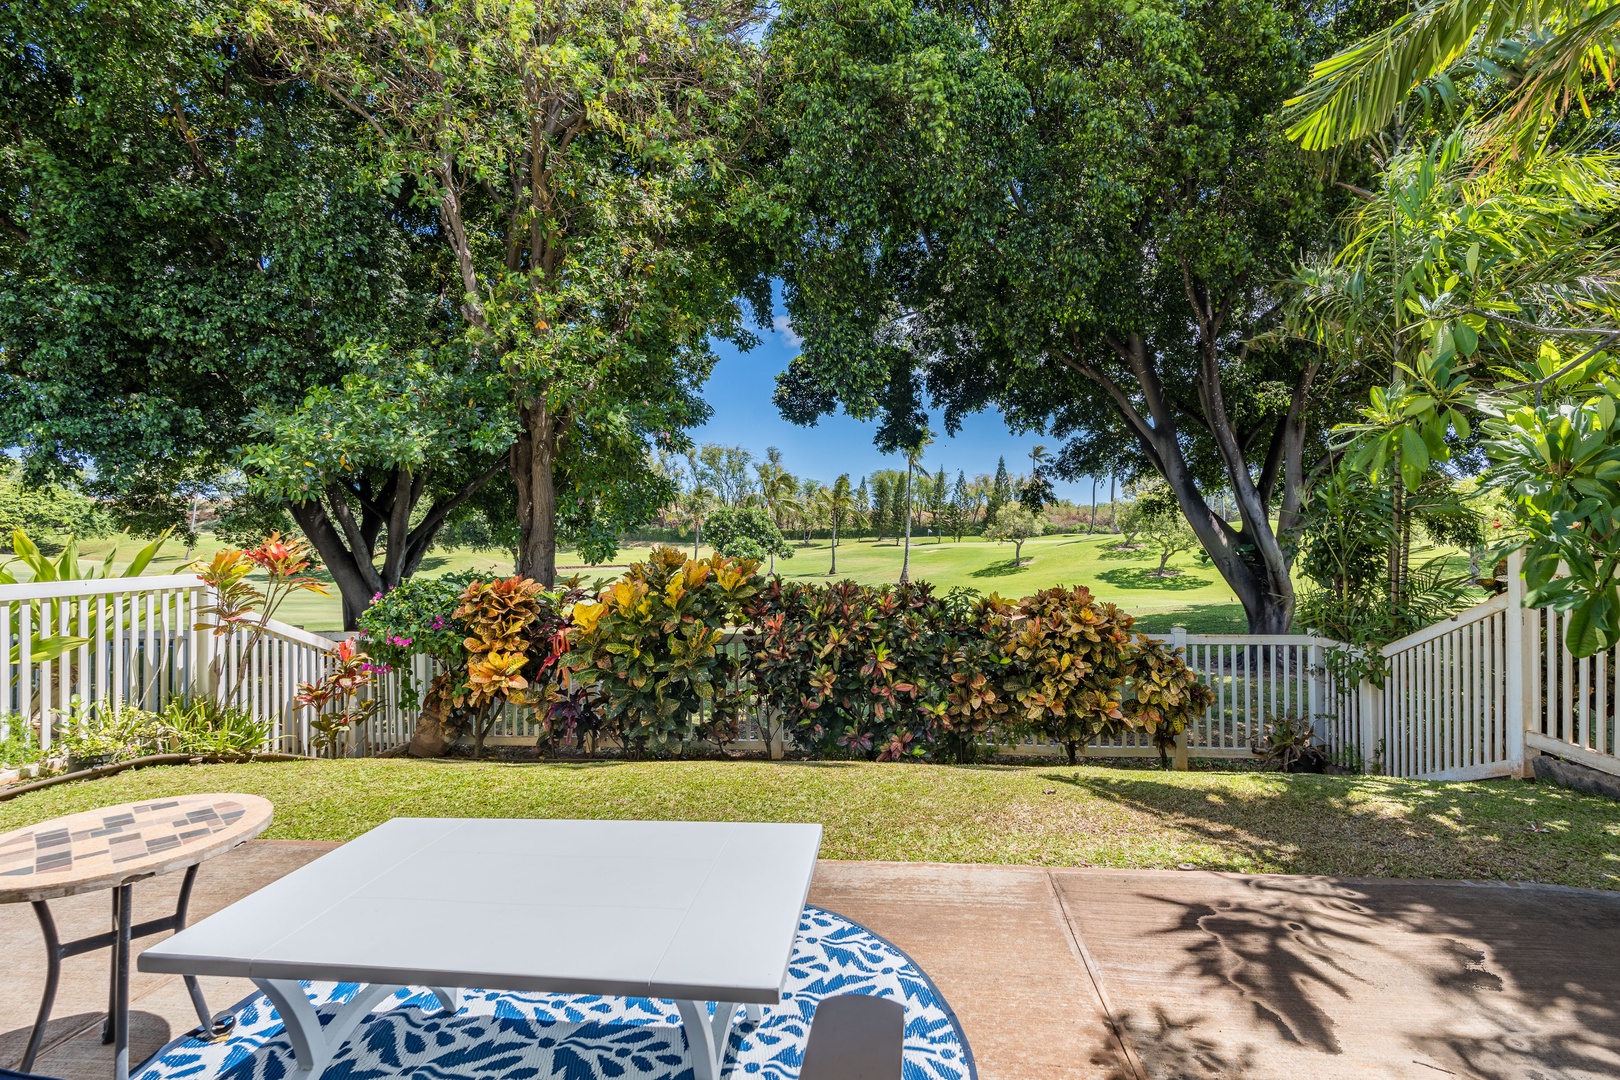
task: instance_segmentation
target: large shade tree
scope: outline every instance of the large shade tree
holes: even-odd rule
[[[780,168],[761,183],[793,325],[807,343],[779,384],[778,401],[788,417],[807,422],[837,407],[883,419],[879,441],[904,446],[922,424],[924,394],[945,406],[948,428],[972,410],[998,405],[1014,425],[1068,437],[1057,463],[1073,467],[1101,457],[1084,445],[1123,436],[1135,444],[1105,456],[1141,463],[1164,478],[1192,529],[1244,606],[1252,631],[1286,631],[1294,607],[1287,540],[1310,474],[1326,451],[1323,428],[1348,401],[1364,397],[1357,365],[1329,366],[1319,349],[1281,334],[1274,283],[1325,237],[1336,200],[1347,197],[1285,139],[1275,111],[1306,75],[1332,13],[1289,0],[1208,0],[1176,6],[1120,0],[1034,0],[985,6],[791,0],[773,26],[767,46],[786,78],[774,112],[786,147]],[[1233,492],[1237,523],[1214,512],[1203,490]]]
[[[436,265],[430,219],[412,209],[408,195],[363,189],[353,167],[358,121],[306,85],[266,83],[260,60],[229,32],[192,33],[208,9],[194,0],[89,0],[73,5],[17,4],[0,7],[0,439],[19,450],[33,479],[84,472],[88,489],[125,524],[148,530],[186,524],[194,494],[211,489],[254,433],[256,411],[294,408],[311,388],[336,384],[351,365],[342,353],[347,342],[382,337],[410,348],[438,339],[459,316],[441,300],[445,267]]]
[[[735,0],[705,0],[685,7],[662,0],[529,2],[468,0],[426,5],[369,0],[254,0],[242,14],[252,40],[275,55],[288,80],[312,83],[361,119],[374,182],[386,189],[406,185],[438,221],[437,235],[457,268],[456,300],[468,327],[467,345],[503,373],[516,436],[507,460],[521,531],[519,570],[548,584],[554,580],[559,520],[602,538],[667,501],[673,489],[646,492],[648,444],[680,449],[684,430],[708,414],[697,390],[712,368],[711,335],[742,337],[736,285],[715,239],[732,157],[754,107],[758,51],[748,40],[755,7]]]

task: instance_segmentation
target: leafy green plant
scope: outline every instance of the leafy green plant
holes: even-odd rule
[[[12,767],[31,764],[42,759],[43,753],[34,727],[26,718],[13,715],[0,716],[0,729],[5,733],[0,739],[0,767]]]
[[[366,652],[375,664],[408,670],[415,655],[427,655],[441,670],[449,671],[465,665],[466,624],[455,615],[463,596],[478,576],[474,571],[465,571],[432,578],[414,575],[390,590],[377,594],[358,622]],[[417,707],[418,690],[411,679],[401,678],[399,707],[409,709]]]
[[[357,648],[351,639],[340,642],[328,655],[330,666],[321,679],[314,683],[300,683],[294,701],[313,712],[310,724],[319,748],[330,757],[336,757],[341,736],[345,731],[359,732],[361,725],[381,708],[382,703],[374,697],[366,698],[363,692],[372,685],[374,668],[366,654]]]
[[[213,757],[246,756],[267,749],[274,733],[271,721],[258,719],[247,709],[223,705],[206,695],[171,700],[158,715],[166,739],[168,752],[196,754]]]
[[[86,707],[75,701],[63,725],[62,747],[67,756],[70,769],[82,769],[161,752],[164,748],[166,729],[158,714],[127,703],[115,706],[107,702],[97,702]]]
[[[168,529],[138,551],[127,566],[115,575],[113,568],[119,549],[115,546],[109,550],[99,567],[81,565],[76,539],[71,535],[55,560],[44,554],[22,529],[12,532],[11,546],[16,558],[0,568],[0,586],[26,582],[49,582],[141,576],[156,556],[169,535]],[[88,637],[41,632],[40,628],[54,628],[60,625],[60,601],[42,600],[17,605],[11,609],[11,663],[21,662],[21,611],[25,605],[30,612],[29,656],[33,662],[52,660],[92,640],[103,631],[98,611],[92,611]],[[28,572],[21,578],[11,568],[20,564]]]
[[[724,647],[727,628],[742,616],[745,604],[759,593],[758,562],[716,555],[699,562],[672,548],[659,547],[594,600],[574,603],[566,664],[571,685],[588,689],[606,724],[632,754],[671,750],[700,734],[723,742],[735,737],[745,695],[736,677],[743,660],[736,650]]]
[[[1317,742],[1312,724],[1305,717],[1286,715],[1271,718],[1266,727],[1263,739],[1252,744],[1252,752],[1262,759],[1267,767],[1290,773],[1322,773],[1328,763],[1327,755]]]

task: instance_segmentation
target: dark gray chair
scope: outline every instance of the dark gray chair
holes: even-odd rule
[[[853,994],[825,998],[816,1005],[799,1080],[901,1080],[904,1034],[904,1007],[898,1002],[884,998]]]

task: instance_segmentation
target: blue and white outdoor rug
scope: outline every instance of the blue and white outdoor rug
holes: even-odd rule
[[[429,991],[414,988],[381,1005],[357,1029],[323,1073],[326,1080],[689,1080],[693,1075],[678,1013],[671,1001],[472,990],[463,990],[459,1013],[446,1017]],[[731,1080],[797,1080],[816,1001],[844,993],[894,998],[905,1006],[904,1080],[976,1080],[971,1052],[955,1016],[928,976],[902,951],[864,926],[810,905],[802,918],[781,1005],[767,1007],[757,1027],[740,1014],[731,1027],[725,1074]],[[238,1007],[236,1027],[228,1037],[212,1045],[183,1036],[162,1049],[133,1074],[132,1080],[282,1080],[292,1072],[293,1053],[278,1015],[265,997],[255,995]],[[357,984],[306,983],[323,1019],[357,991]]]

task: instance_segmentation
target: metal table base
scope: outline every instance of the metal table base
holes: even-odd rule
[[[194,864],[186,869],[173,915],[132,925],[132,883],[112,888],[112,930],[63,943],[46,900],[31,901],[46,943],[47,973],[44,994],[19,1070],[31,1072],[42,1043],[60,980],[61,960],[111,946],[108,1013],[102,1027],[102,1043],[115,1045],[114,1080],[129,1080],[129,981],[131,940],[166,931],[177,932],[185,928],[190,895],[199,866]],[[196,976],[187,975],[183,978],[201,1025],[190,1034],[202,1038],[221,1038],[234,1027],[235,1016],[214,1017],[210,1012]]]

